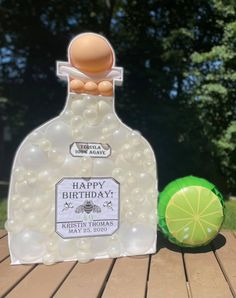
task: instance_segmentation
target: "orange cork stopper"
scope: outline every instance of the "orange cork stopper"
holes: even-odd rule
[[[73,66],[83,72],[93,73],[97,73],[106,71],[111,69],[113,65],[113,53],[111,48],[109,44],[105,39],[98,35],[89,33],[90,34],[83,34],[74,39],[71,43],[69,50],[69,55],[72,66]]]

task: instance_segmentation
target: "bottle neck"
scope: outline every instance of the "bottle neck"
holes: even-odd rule
[[[69,93],[67,97],[66,104],[64,109],[60,115],[71,125],[76,127],[80,126],[80,123],[84,123],[84,125],[93,126],[102,125],[109,126],[111,122],[116,123],[121,122],[115,112],[114,103],[114,96],[111,97],[98,95],[79,94],[73,93]]]
[[[68,125],[69,125],[72,131],[72,136],[75,141],[81,140],[84,142],[93,142],[104,143],[108,142],[108,138],[112,135],[112,133],[120,127],[121,121],[115,112],[114,105],[114,97],[99,96],[83,94],[68,93],[66,105],[63,111],[60,116],[63,121]]]
[[[88,115],[93,112],[95,112],[99,115],[96,116],[105,116],[106,114],[115,113],[114,102],[114,96],[112,96],[108,97],[108,96],[81,94],[72,93],[70,92],[67,97],[66,103],[64,108],[62,112],[62,114],[66,113],[66,114],[70,113],[71,114],[72,113],[74,117],[77,116]]]

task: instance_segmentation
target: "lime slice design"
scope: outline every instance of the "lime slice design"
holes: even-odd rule
[[[200,186],[189,186],[183,188],[175,193],[170,199],[166,207],[165,218],[167,227],[171,236],[175,238],[176,242],[180,243],[184,246],[198,246],[206,244],[216,236],[221,226],[223,219],[223,208],[220,200],[210,189]]]

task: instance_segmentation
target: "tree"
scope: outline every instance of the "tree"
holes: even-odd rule
[[[236,169],[235,165],[236,157],[236,81],[236,5],[235,1],[227,1],[213,0],[212,5],[219,16],[217,20],[217,25],[222,34],[208,51],[196,52],[192,53],[192,68],[188,76],[195,81],[193,88],[190,91],[192,98],[192,104],[197,106],[199,118],[202,124],[203,133],[208,139],[212,157],[216,162],[222,174],[227,182],[227,186],[232,192],[236,192]]]
[[[55,60],[66,60],[66,47],[70,39],[76,34],[87,31],[95,31],[108,37],[116,52],[118,66],[124,66],[125,71],[124,88],[117,90],[116,106],[118,113],[127,124],[140,131],[149,139],[157,154],[160,188],[172,179],[189,174],[193,174],[207,178],[229,191],[234,191],[232,182],[228,183],[235,163],[233,149],[218,149],[233,143],[233,125],[231,113],[235,98],[234,88],[230,70],[234,73],[233,57],[227,65],[227,59],[220,56],[215,60],[210,58],[212,52],[227,47],[226,52],[232,54],[235,49],[233,35],[229,37],[226,32],[233,32],[223,26],[234,22],[235,1],[205,0],[192,1],[188,0],[154,0],[140,1],[108,0],[98,1],[72,0],[69,4],[62,0],[26,0],[0,0],[0,15],[2,25],[0,29],[1,44],[0,49],[3,63],[0,67],[1,96],[7,99],[3,111],[5,122],[10,126],[13,137],[9,147],[12,153],[23,137],[32,129],[57,114],[62,109],[65,99],[66,87],[59,83],[55,75]],[[228,79],[225,70],[223,84],[218,76],[222,68],[227,69]],[[228,154],[229,150],[232,157],[225,167],[220,166],[226,160],[224,156]],[[215,115],[220,116],[222,129],[217,130]],[[211,103],[204,98],[214,98]],[[6,168],[10,169],[8,161]],[[214,76],[210,82],[210,75]]]

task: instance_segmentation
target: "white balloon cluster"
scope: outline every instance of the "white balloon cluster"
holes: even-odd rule
[[[18,151],[13,168],[9,200],[9,216],[6,227],[10,234],[11,251],[14,257],[19,263],[41,262],[51,264],[57,261],[76,259],[81,262],[85,262],[97,257],[116,257],[124,255],[144,254],[152,247],[156,236],[156,171],[155,158],[149,145],[139,132],[131,130],[121,122],[114,112],[113,107],[113,99],[109,97],[92,96],[77,94],[70,94],[66,108],[60,116],[45,124],[29,135],[25,140]],[[64,239],[55,233],[55,184],[64,177],[94,177],[103,176],[112,177],[119,181],[121,186],[120,203],[121,208],[120,215],[120,228],[114,235],[103,237]],[[108,143],[112,149],[112,154],[108,158],[72,157],[69,152],[69,147],[74,141]]]

